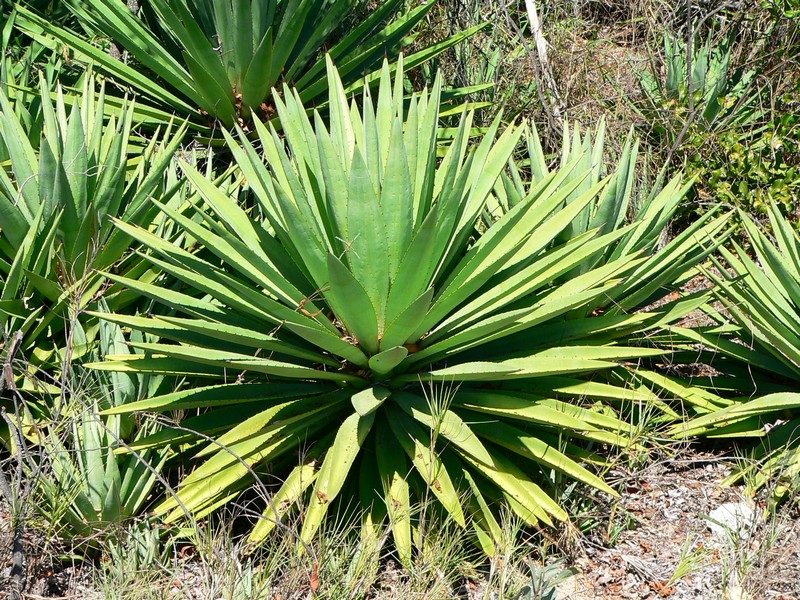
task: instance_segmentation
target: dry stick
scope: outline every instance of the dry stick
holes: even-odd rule
[[[7,388],[16,392],[16,386],[14,381],[13,368],[13,360],[21,344],[23,335],[22,331],[16,331],[13,335],[10,341],[6,343],[7,348],[2,369],[2,373],[0,373],[0,394]]]
[[[561,135],[561,123],[560,106],[552,107],[548,101],[545,92],[546,86],[544,80],[544,76],[540,62],[536,58],[534,51],[517,23],[511,16],[508,9],[508,4],[510,0],[506,0],[501,7],[508,23],[522,43],[523,47],[528,55],[533,68],[533,73],[536,84],[536,90],[541,99],[541,103],[547,119],[547,123],[553,134],[557,136]]]
[[[9,600],[21,600],[25,574],[23,536],[24,530],[23,521],[13,508],[14,503],[14,493],[4,473],[0,467],[0,492],[5,498],[11,508],[12,532],[12,551],[10,576],[12,580],[12,586],[9,592]],[[20,347],[23,335],[21,331],[16,331],[8,343],[0,377],[0,394],[7,388],[13,393],[17,392],[12,367],[14,357]],[[0,411],[9,429],[9,435],[13,436],[17,450],[18,471],[20,484],[23,467],[22,463],[24,446],[20,439],[19,431],[9,417],[4,407],[0,407]]]
[[[533,36],[542,73],[550,92],[554,97],[552,108],[553,113],[557,120],[561,121],[561,107],[562,101],[559,94],[555,80],[547,55],[547,43],[542,32],[541,25],[536,5],[534,0],[525,0],[526,8],[531,30]]]
[[[8,593],[9,600],[21,600],[25,582],[24,549],[23,537],[24,533],[23,521],[20,515],[15,515],[16,511],[12,511],[12,548],[10,577],[12,581],[12,586]],[[14,437],[17,450],[18,469],[22,470],[23,452],[23,445],[19,431],[10,418],[4,407],[0,407],[0,412],[9,429],[9,435]],[[3,481],[8,489],[8,498],[10,503],[12,496],[7,481]]]

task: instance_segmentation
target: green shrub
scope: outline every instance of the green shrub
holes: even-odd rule
[[[728,131],[711,140],[697,139],[698,145],[688,159],[689,170],[697,175],[704,182],[702,194],[707,202],[721,202],[740,207],[756,216],[766,216],[770,204],[774,203],[780,206],[785,214],[797,214],[800,188],[800,103],[800,87],[794,91],[785,93],[774,102],[771,119],[754,131]]]

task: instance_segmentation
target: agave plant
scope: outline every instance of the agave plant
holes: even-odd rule
[[[685,42],[666,31],[664,38],[664,64],[666,72],[664,79],[659,74],[659,70],[653,62],[650,71],[638,71],[637,76],[644,96],[637,108],[653,125],[658,134],[667,136],[672,144],[687,120],[700,131],[717,131],[754,122],[761,115],[760,95],[753,85],[754,70],[732,69],[731,62],[734,45],[733,34],[720,43],[713,43],[711,35],[702,43],[689,50]],[[691,50],[691,64],[687,55]]]
[[[357,1],[302,0],[150,0],[141,11],[151,25],[116,0],[92,0],[88,2],[68,2],[69,7],[83,24],[116,42],[150,73],[151,77],[119,60],[68,30],[54,25],[26,9],[20,8],[20,26],[44,43],[48,36],[72,48],[121,82],[147,95],[149,99],[187,116],[198,116],[198,110],[230,128],[235,123],[249,123],[252,112],[268,119],[274,112],[274,105],[269,102],[269,91],[281,81],[290,82],[308,103],[316,103],[325,97],[327,83],[321,49],[333,41],[330,53],[340,64],[340,74],[346,83],[360,83],[364,74],[379,69],[385,54],[394,55],[415,37],[410,32],[435,3],[427,1],[386,23],[401,4],[400,0],[384,2],[363,20],[340,37],[336,37],[354,11]],[[479,28],[472,28],[407,57],[406,66],[421,64],[470,35]]]
[[[562,242],[559,237],[609,184],[604,178],[564,205],[586,176],[579,158],[540,178],[511,209],[486,227],[480,217],[525,128],[499,129],[499,116],[476,147],[468,147],[472,115],[466,112],[442,160],[437,159],[437,128],[440,85],[414,95],[404,110],[402,72],[393,80],[385,63],[375,103],[366,87],[361,101],[348,104],[343,83],[329,64],[329,123],[314,110],[310,117],[298,93],[287,88],[274,97],[286,142],[272,126],[256,125],[258,144],[227,138],[257,204],[250,212],[187,165],[184,172],[198,193],[191,216],[158,204],[200,246],[191,253],[141,228],[119,221],[118,228],[152,250],[146,260],[184,284],[179,290],[109,273],[108,278],[175,310],[161,317],[99,315],[120,325],[161,337],[161,343],[133,343],[144,355],[112,357],[92,367],[119,372],[177,374],[195,379],[183,390],[108,410],[106,414],[202,408],[173,432],[142,440],[136,449],[172,442],[202,461],[158,509],[169,521],[181,518],[186,510],[203,516],[237,496],[264,462],[278,470],[282,482],[250,539],[257,543],[295,506],[303,506],[302,540],[311,540],[332,504],[360,499],[370,524],[389,518],[401,559],[411,558],[414,505],[424,497],[435,498],[441,510],[462,526],[471,518],[483,548],[491,553],[500,528],[492,512],[496,501],[506,503],[526,523],[550,523],[568,516],[550,494],[550,472],[559,472],[611,494],[613,490],[583,465],[601,459],[581,447],[581,440],[626,445],[628,425],[613,413],[587,407],[580,398],[619,404],[656,400],[651,391],[626,385],[624,364],[665,352],[633,341],[636,335],[682,311],[672,303],[657,311],[628,314],[627,299],[635,307],[684,273],[712,247],[710,234],[723,225],[708,222],[668,253],[653,258],[622,248],[606,261],[564,282],[558,279],[635,231],[643,235],[652,223],[641,223],[606,232],[591,230]],[[647,273],[647,265],[667,263],[670,267]],[[598,313],[611,300],[622,308]]]
[[[768,213],[774,241],[745,213],[741,212],[741,220],[756,259],[735,243],[721,250],[723,260],[708,275],[716,285],[716,296],[724,304],[725,312],[712,312],[718,324],[694,330],[674,327],[671,331],[716,353],[707,360],[722,374],[710,382],[696,381],[694,386],[687,386],[687,395],[698,391],[715,400],[717,406],[710,410],[700,410],[697,417],[674,432],[680,435],[699,435],[715,437],[756,438],[757,442],[751,453],[751,461],[728,480],[732,483],[744,478],[751,493],[769,485],[773,500],[780,500],[800,485],[800,395],[797,391],[800,380],[800,236],[794,226],[772,205]]]
[[[159,135],[143,146],[130,141],[133,111],[123,110],[121,120],[105,118],[104,92],[95,97],[93,77],[85,79],[83,102],[73,101],[71,108],[59,89],[55,106],[50,101],[46,82],[41,84],[43,129],[40,143],[38,130],[28,131],[9,99],[0,92],[0,134],[10,159],[0,172],[0,320],[4,349],[21,355],[27,363],[43,368],[59,367],[66,347],[77,356],[86,350],[94,334],[84,327],[86,320],[77,317],[104,293],[115,310],[130,301],[116,289],[105,289],[106,283],[95,269],[117,268],[142,273],[140,261],[131,256],[125,265],[118,262],[128,255],[132,239],[112,225],[110,214],[148,227],[159,214],[147,198],[153,194],[164,196],[164,175],[185,129],[164,132],[172,140],[162,145]]]
[[[44,450],[42,462],[33,466],[39,473],[38,482],[42,497],[36,507],[53,526],[59,527],[59,535],[75,539],[86,539],[93,548],[99,535],[107,534],[111,527],[139,514],[150,500],[154,485],[167,458],[167,449],[130,454],[115,453],[115,447],[155,433],[159,425],[149,422],[139,429],[130,415],[99,416],[99,410],[121,405],[147,396],[162,383],[158,377],[141,377],[115,373],[88,372],[76,366],[72,369],[75,380],[68,409],[51,415],[53,421],[40,430],[36,440]],[[113,353],[130,353],[119,327],[111,323],[101,323],[98,348],[102,355]]]

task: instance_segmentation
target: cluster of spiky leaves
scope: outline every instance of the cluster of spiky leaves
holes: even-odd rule
[[[40,102],[41,118],[25,119],[4,94],[0,91],[0,134],[8,161],[0,173],[0,270],[0,320],[4,341],[20,338],[14,349],[36,366],[57,365],[65,358],[65,324],[97,299],[102,289],[110,306],[116,309],[131,300],[118,288],[104,290],[106,282],[95,270],[113,267],[142,274],[142,262],[128,253],[132,239],[112,225],[109,215],[150,228],[159,217],[159,211],[148,201],[150,196],[170,197],[164,186],[164,175],[181,140],[184,129],[169,129],[144,144],[130,144],[133,111],[124,109],[121,120],[106,117],[104,92],[94,97],[95,79],[87,77],[83,89],[86,100],[80,104],[57,90],[55,105],[48,100]],[[81,326],[72,329],[70,354],[84,353],[96,333],[97,323],[87,329]],[[42,98],[50,95],[43,79],[41,87]]]
[[[706,360],[722,373],[708,382],[700,379],[676,391],[682,398],[701,397],[706,401],[695,409],[699,416],[675,428],[675,434],[755,440],[747,460],[729,479],[730,483],[744,479],[751,493],[768,486],[771,499],[777,503],[797,488],[800,474],[800,438],[796,435],[800,422],[800,396],[797,392],[800,372],[800,237],[796,229],[773,204],[770,208],[769,217],[774,238],[770,238],[750,217],[741,211],[740,218],[754,257],[734,241],[720,250],[721,258],[707,274],[715,286],[715,296],[724,307],[723,311],[707,310],[716,323],[700,328],[671,327],[672,332],[704,349]]]
[[[568,228],[582,215],[594,216],[609,198],[608,186],[625,186],[629,169],[595,182],[584,151],[523,189],[508,211],[483,230],[477,225],[525,128],[512,126],[499,134],[499,117],[475,146],[469,145],[471,115],[466,113],[442,160],[435,157],[440,86],[413,96],[404,110],[401,74],[393,81],[385,64],[376,100],[365,90],[362,103],[349,103],[335,69],[329,64],[329,122],[308,113],[295,90],[274,95],[285,140],[273,127],[257,124],[258,148],[245,137],[227,139],[258,206],[249,212],[187,164],[181,166],[197,194],[185,212],[159,204],[166,215],[204,248],[193,253],[143,229],[119,221],[117,227],[151,250],[146,260],[184,286],[170,289],[109,273],[105,276],[174,310],[160,317],[98,315],[124,326],[161,337],[163,342],[133,344],[145,354],[109,358],[94,368],[126,372],[194,375],[212,382],[113,409],[111,413],[202,408],[207,411],[186,421],[180,431],[140,441],[139,448],[171,442],[205,459],[158,509],[172,521],[188,510],[202,516],[236,496],[249,483],[248,472],[256,465],[290,463],[304,450],[309,453],[291,469],[252,537],[257,542],[294,504],[306,505],[301,538],[309,541],[338,496],[360,499],[372,523],[390,519],[400,556],[410,558],[413,504],[429,493],[455,522],[467,525],[462,498],[472,496],[469,514],[488,553],[498,526],[490,506],[502,500],[526,523],[550,522],[568,516],[542,487],[553,469],[611,494],[611,489],[579,463],[599,459],[568,439],[625,445],[628,425],[616,416],[581,406],[579,398],[590,397],[618,403],[657,400],[647,388],[627,386],[624,365],[666,352],[636,341],[647,331],[682,315],[698,302],[672,303],[651,312],[633,312],[682,279],[714,248],[713,235],[724,227],[724,220],[707,220],[657,253],[653,233],[665,205],[674,206],[684,190],[674,181],[647,206],[660,206],[629,226],[571,232]],[[625,191],[613,197],[627,203]]]
[[[145,95],[151,102],[202,123],[201,112],[228,128],[237,123],[249,122],[253,111],[265,119],[274,115],[274,105],[269,102],[269,91],[280,82],[290,83],[309,104],[323,99],[326,93],[325,67],[321,49],[330,44],[329,53],[340,65],[340,75],[348,84],[363,85],[363,76],[379,68],[384,56],[395,56],[415,37],[411,32],[435,3],[427,1],[391,19],[401,6],[400,0],[383,2],[357,25],[345,27],[358,3],[354,0],[150,0],[135,14],[125,4],[114,0],[67,1],[67,5],[83,28],[94,31],[116,43],[148,72],[128,64],[103,48],[98,48],[79,34],[19,6],[18,25],[37,40],[50,46],[64,44],[122,83]],[[478,26],[425,48],[406,58],[407,65],[422,64],[474,33]]]
[[[670,143],[674,143],[687,122],[702,131],[717,131],[757,121],[764,110],[759,106],[760,94],[754,87],[753,81],[756,70],[732,67],[735,31],[720,43],[713,43],[712,35],[689,50],[683,40],[665,31],[663,58],[665,77],[658,75],[662,71],[651,58],[651,70],[636,73],[644,97],[634,108],[651,122],[654,133],[667,137]]]

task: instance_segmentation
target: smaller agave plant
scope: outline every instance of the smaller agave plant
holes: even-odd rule
[[[0,90],[0,133],[8,160],[0,171],[0,333],[7,363],[16,365],[15,359],[23,357],[27,363],[51,373],[59,369],[68,352],[74,358],[89,351],[97,335],[97,321],[91,326],[77,316],[104,294],[114,310],[132,301],[117,289],[105,289],[106,283],[96,269],[138,270],[144,263],[129,252],[132,239],[112,224],[111,215],[149,228],[161,214],[149,201],[150,194],[166,198],[165,175],[186,128],[168,128],[144,145],[132,140],[133,110],[129,103],[115,110],[106,104],[104,87],[96,94],[94,77],[85,77],[81,102],[57,89],[52,103],[47,82],[41,79],[41,129],[33,126],[16,107],[25,101],[20,96],[13,102]],[[15,367],[14,380],[23,379]]]
[[[671,327],[670,331],[707,349],[707,360],[721,375],[707,381],[697,380],[683,388],[681,395],[696,407],[697,417],[675,429],[675,434],[752,440],[749,460],[727,480],[730,484],[744,479],[751,494],[766,487],[774,504],[785,498],[800,486],[800,395],[797,391],[800,380],[800,234],[774,204],[768,210],[773,239],[747,213],[739,212],[742,225],[752,249],[753,257],[740,245],[731,242],[730,248],[721,248],[722,259],[708,275],[715,284],[716,296],[726,310],[709,312],[717,322],[706,327],[693,329]],[[693,398],[705,399],[697,405]]]
[[[526,128],[514,125],[501,132],[499,116],[476,145],[470,146],[472,114],[466,112],[442,158],[437,158],[440,82],[404,101],[402,69],[393,80],[385,63],[376,99],[366,87],[361,102],[349,102],[333,64],[328,62],[329,120],[305,108],[296,90],[273,94],[285,140],[272,125],[256,124],[258,143],[226,137],[255,201],[249,209],[187,165],[182,166],[196,194],[182,212],[157,203],[195,245],[191,252],[142,228],[119,221],[116,226],[150,249],[146,259],[180,285],[167,287],[109,273],[108,278],[169,308],[162,316],[97,315],[129,328],[162,338],[159,343],[132,343],[142,354],[110,357],[93,368],[123,372],[174,374],[187,378],[186,388],[105,412],[194,410],[177,428],[131,445],[138,449],[169,443],[198,463],[158,510],[169,521],[209,513],[239,495],[263,464],[280,482],[250,540],[257,544],[295,507],[302,509],[302,541],[311,541],[333,504],[363,507],[368,525],[389,520],[400,559],[410,561],[417,505],[426,498],[462,527],[471,524],[483,549],[491,555],[502,533],[495,514],[505,504],[526,524],[549,524],[568,516],[552,495],[555,472],[611,494],[615,492],[586,466],[603,461],[583,445],[627,445],[629,428],[614,409],[628,403],[658,401],[650,389],[629,385],[624,365],[666,353],[641,342],[644,332],[692,308],[671,302],[654,311],[636,311],[654,296],[659,297],[713,249],[712,235],[725,225],[708,219],[662,252],[633,243],[650,235],[661,214],[603,232],[594,228],[562,236],[580,214],[596,210],[604,190],[620,176],[590,180],[582,155],[526,186],[505,213],[487,223],[483,216]],[[673,181],[658,202],[675,202],[684,188]]]
[[[659,70],[653,62],[650,70],[636,72],[644,96],[637,109],[655,125],[655,131],[661,135],[667,135],[671,143],[688,120],[700,131],[710,132],[753,123],[761,117],[763,112],[759,104],[761,96],[753,81],[757,71],[732,67],[734,42],[733,35],[716,44],[710,36],[690,49],[684,41],[667,32],[664,37],[664,59],[665,77],[658,76]],[[691,64],[688,60],[691,51]]]
[[[99,538],[113,532],[114,528],[142,512],[152,498],[154,487],[168,456],[168,448],[151,449],[138,453],[120,453],[115,448],[153,434],[159,429],[158,423],[148,422],[139,428],[130,414],[102,417],[98,414],[102,409],[121,405],[147,395],[161,383],[159,377],[129,375],[122,373],[84,372],[70,399],[72,405],[53,415],[54,419],[35,440],[43,447],[44,462],[34,467],[42,471],[39,480],[42,497],[36,504],[39,511],[52,525],[60,526],[59,535],[77,541],[83,540],[91,548],[95,547]],[[98,349],[104,354],[115,352],[123,354],[132,352],[125,344],[119,326],[104,321],[100,326]]]

